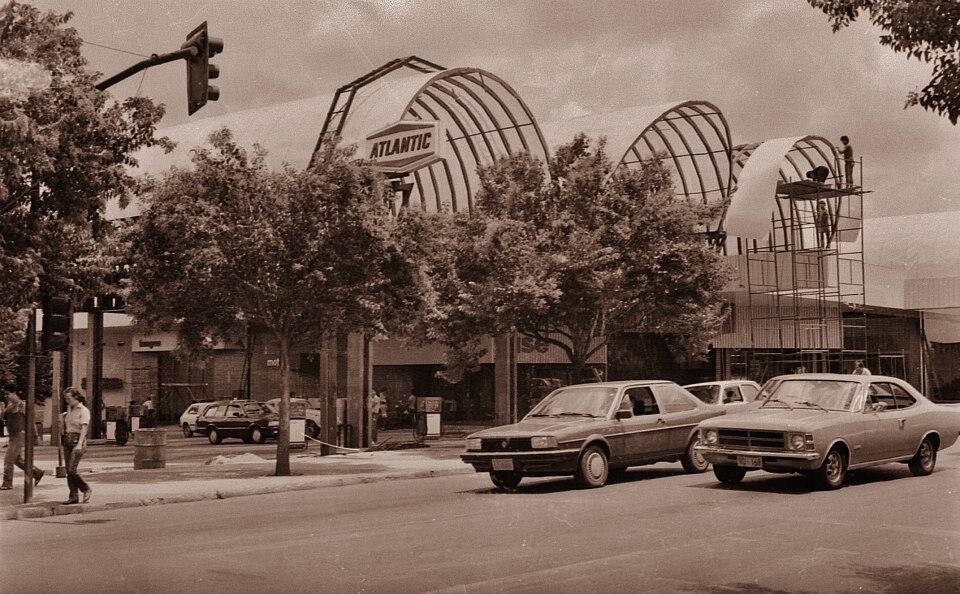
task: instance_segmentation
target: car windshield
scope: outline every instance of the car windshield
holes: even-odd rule
[[[528,416],[534,417],[547,416],[579,416],[602,417],[608,413],[617,392],[616,388],[592,386],[565,388],[555,392],[548,396],[532,410]]]
[[[691,393],[704,403],[715,404],[719,402],[720,386],[718,385],[706,385],[702,386],[691,386],[684,388]]]
[[[838,411],[849,411],[853,402],[860,384],[856,382],[829,380],[802,379],[792,380],[787,379],[780,382],[772,391],[768,400],[764,403],[762,407],[813,408]]]

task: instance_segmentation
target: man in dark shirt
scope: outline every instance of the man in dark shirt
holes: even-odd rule
[[[841,149],[841,153],[843,158],[845,178],[844,180],[846,187],[851,187],[855,184],[853,178],[854,172],[854,164],[855,164],[852,146],[849,142],[849,138],[845,135],[840,138],[842,144]]]
[[[26,472],[24,465],[24,460],[21,454],[25,441],[25,432],[26,424],[25,405],[18,395],[12,392],[6,392],[7,404],[3,412],[4,421],[9,434],[8,448],[4,460],[3,480],[0,490],[12,490],[13,474],[14,465]],[[33,466],[32,475],[35,485],[39,483],[44,474],[43,470]]]

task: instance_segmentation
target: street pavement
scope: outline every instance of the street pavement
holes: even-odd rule
[[[579,490],[569,478],[525,480],[514,494],[494,491],[485,475],[476,474],[362,484],[323,489],[3,522],[0,536],[5,558],[0,573],[4,591],[147,592],[573,592],[656,591],[713,592],[958,592],[960,583],[960,445],[941,452],[936,473],[916,478],[899,464],[854,472],[841,491],[817,491],[803,476],[751,473],[741,485],[719,486],[712,474],[684,475],[679,464],[659,464],[630,470],[624,479],[597,490]]]
[[[49,445],[36,447],[35,464],[47,472],[27,505],[22,503],[22,473],[16,472],[13,490],[0,492],[0,520],[20,518],[82,513],[125,507],[164,504],[338,486],[384,480],[393,480],[468,473],[471,469],[459,461],[458,455],[464,449],[461,438],[446,438],[428,442],[421,447],[413,447],[410,430],[388,431],[381,435],[380,444],[383,449],[320,457],[318,444],[290,452],[292,476],[274,477],[276,443],[246,444],[239,440],[230,440],[214,446],[203,437],[183,438],[177,428],[167,430],[166,467],[162,469],[133,469],[134,446],[129,443],[124,447],[103,443],[91,444],[80,465],[81,474],[93,488],[93,496],[89,504],[63,505],[68,493],[65,479],[56,479],[57,449]]]

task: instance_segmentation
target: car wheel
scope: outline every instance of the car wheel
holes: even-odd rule
[[[909,461],[908,465],[911,473],[917,476],[925,476],[931,474],[935,467],[937,459],[937,450],[935,445],[930,438],[925,438],[922,442],[915,456]]]
[[[188,423],[184,423],[182,426],[182,431],[183,435],[185,438],[189,438],[193,436],[193,431],[190,427]]]
[[[708,470],[710,464],[703,456],[700,452],[695,449],[695,446],[699,444],[699,438],[694,438],[689,444],[687,449],[684,455],[681,459],[681,463],[683,468],[686,473],[702,473]]]
[[[501,490],[511,490],[516,489],[524,476],[519,472],[513,471],[490,471],[490,477],[495,487]]]
[[[212,426],[208,428],[208,439],[210,443],[214,445],[218,445],[222,442],[222,438],[218,431],[215,427]]]
[[[607,457],[603,450],[597,446],[588,446],[580,457],[577,475],[576,476],[578,483],[582,486],[588,488],[593,488],[602,487],[607,481],[609,477],[609,466]]]
[[[713,470],[716,478],[723,484],[735,484],[740,482],[746,476],[746,470],[737,466],[725,465],[714,465]]]
[[[313,439],[319,439],[320,430],[318,425],[310,421],[307,425],[307,435]]]
[[[847,458],[839,448],[833,448],[827,454],[822,464],[815,474],[815,478],[820,487],[824,489],[831,490],[839,489],[842,485],[846,476],[847,464]]]
[[[266,438],[261,428],[257,426],[252,426],[249,431],[249,439],[251,442],[260,444],[265,442]]]

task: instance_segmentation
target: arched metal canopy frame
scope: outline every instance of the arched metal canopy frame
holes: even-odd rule
[[[807,172],[821,165],[829,169],[828,181],[835,182],[839,180],[840,158],[838,150],[827,138],[815,135],[806,135],[795,139],[790,148],[783,153],[779,162],[778,182],[805,180]],[[774,200],[775,209],[772,213],[772,226],[781,230],[783,237],[774,243],[779,243],[782,239],[782,246],[790,245],[787,221],[792,217],[796,220],[801,219],[801,211],[814,209],[816,205],[803,201],[790,200],[778,196],[776,184],[769,191]],[[733,148],[732,165],[733,188],[731,190],[731,203],[723,214],[720,222],[721,226],[725,226],[727,215],[737,200],[738,183],[749,160],[762,142],[740,144]],[[834,205],[828,203],[832,220],[836,216]]]
[[[520,95],[500,77],[479,68],[446,68],[412,56],[390,62],[338,90],[331,105],[314,156],[327,136],[342,136],[345,143],[362,141],[362,135],[399,120],[439,120],[445,130],[445,153],[440,161],[411,172],[414,184],[410,204],[432,211],[451,210],[472,212],[474,192],[478,184],[477,167],[491,164],[499,157],[524,151],[546,163],[549,153],[538,123]],[[364,122],[358,130],[349,120],[359,105],[381,102],[381,108],[372,118],[379,121]],[[408,78],[398,81],[381,79],[401,69],[408,69]]]

